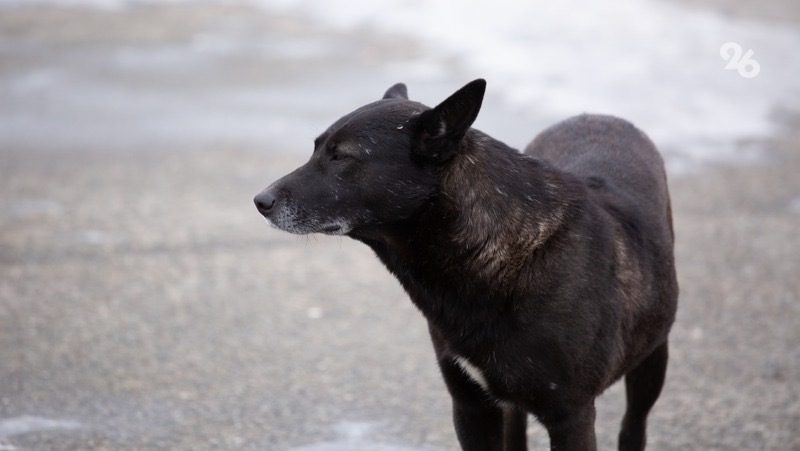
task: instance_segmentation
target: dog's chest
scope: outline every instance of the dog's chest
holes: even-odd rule
[[[523,398],[532,396],[536,394],[543,394],[540,390],[547,392],[547,396],[561,390],[561,385],[552,380],[537,380],[518,374],[510,379],[519,381],[515,384],[507,385],[509,378],[505,377],[491,377],[498,375],[497,368],[485,370],[461,355],[455,355],[452,359],[470,381],[479,386],[482,390],[499,404],[508,404],[520,399],[519,395],[523,394]]]
[[[469,379],[483,390],[489,398],[494,400],[500,406],[504,406],[511,405],[513,397],[508,393],[496,384],[490,387],[489,379],[484,371],[466,358],[462,356],[456,355],[453,359],[456,364]]]
[[[471,380],[477,384],[484,390],[488,392],[489,388],[488,382],[482,370],[473,364],[463,356],[455,356],[454,361]]]

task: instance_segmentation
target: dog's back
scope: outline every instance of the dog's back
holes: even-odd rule
[[[670,207],[663,162],[654,145],[647,136],[629,122],[612,116],[584,114],[560,122],[541,132],[525,149],[525,153],[548,162],[559,169],[583,179],[590,188],[594,188],[608,200],[613,200],[617,207],[641,215],[641,219],[653,225],[668,243],[672,243],[672,231]]]

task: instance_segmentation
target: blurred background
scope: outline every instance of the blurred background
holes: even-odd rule
[[[650,449],[800,449],[800,134],[800,4],[793,0],[646,0],[533,2],[421,0],[356,1],[266,0],[238,1],[0,0],[0,449],[239,449],[325,451],[358,450],[400,451],[456,449],[448,395],[438,375],[423,318],[367,247],[346,238],[292,236],[269,228],[251,204],[253,195],[310,156],[313,138],[338,117],[379,97],[393,82],[406,82],[411,98],[432,106],[474,77],[489,80],[484,109],[474,126],[520,149],[543,127],[580,112],[610,113],[631,120],[648,133],[666,156],[673,199],[681,302],[673,333],[667,384],[650,420]],[[598,400],[597,432],[601,449],[613,449],[625,399],[617,385]],[[546,449],[547,434],[535,423],[528,429],[531,448]]]

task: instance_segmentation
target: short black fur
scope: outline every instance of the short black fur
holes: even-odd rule
[[[552,449],[595,450],[594,398],[624,375],[628,404],[620,435],[620,450],[643,450],[647,415],[660,393],[667,362],[667,337],[676,312],[678,290],[674,267],[671,210],[662,160],[651,141],[630,123],[610,116],[583,115],[561,122],[537,136],[523,154],[470,127],[481,106],[486,82],[476,79],[432,109],[408,100],[405,85],[393,85],[380,100],[341,118],[315,141],[315,152],[307,164],[278,181],[256,197],[256,206],[275,226],[291,232],[345,234],[367,244],[400,282],[427,320],[438,363],[453,400],[454,421],[460,444],[467,450],[526,450],[525,430],[527,413],[534,414],[549,432]]]

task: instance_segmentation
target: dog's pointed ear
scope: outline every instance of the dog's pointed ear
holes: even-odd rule
[[[476,118],[480,110],[487,82],[483,79],[476,79],[457,91],[434,108],[421,113],[417,120],[416,145],[415,151],[421,156],[440,161],[444,161],[455,155],[462,139]]]
[[[408,100],[407,88],[404,83],[396,83],[387,90],[384,94],[383,99],[403,99]]]

